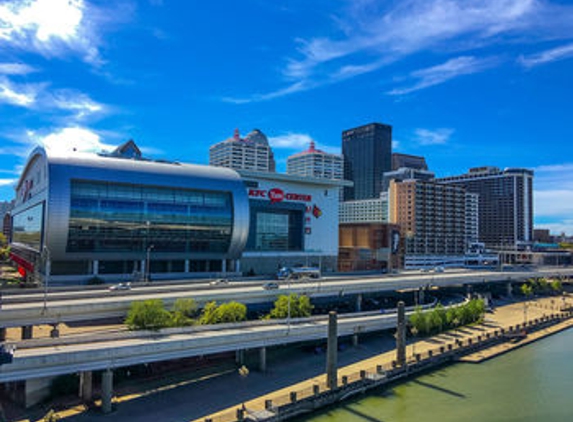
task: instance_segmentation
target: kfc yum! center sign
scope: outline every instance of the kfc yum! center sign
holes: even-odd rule
[[[268,190],[264,189],[252,189],[252,188],[248,190],[248,195],[250,198],[267,199],[272,203],[279,203],[285,200],[287,201],[310,202],[312,201],[312,195],[288,192],[286,192],[282,189],[278,188],[273,188]]]

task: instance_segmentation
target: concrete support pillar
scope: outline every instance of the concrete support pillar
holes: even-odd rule
[[[330,389],[335,389],[337,386],[337,347],[338,349],[337,340],[337,314],[334,310],[329,313],[328,337],[327,342],[327,360],[326,364],[327,386]]]
[[[93,388],[93,377],[91,371],[85,371],[80,373],[79,388],[79,397],[85,402],[89,402],[92,400]]]
[[[424,288],[420,288],[418,291],[418,303],[420,306],[424,305],[425,301],[425,292]]]
[[[267,368],[267,352],[266,347],[261,347],[259,350],[259,368],[260,372],[266,372]]]
[[[185,260],[184,263],[184,271],[185,273],[189,273],[190,269],[190,262],[189,260]]]
[[[225,275],[227,271],[227,261],[228,260],[224,259],[222,261],[222,271]]]
[[[363,295],[362,294],[358,294],[356,297],[356,312],[361,312],[362,310]]]
[[[236,350],[235,353],[235,360],[238,365],[244,365],[245,361],[245,352],[242,348],[241,350]]]
[[[241,270],[241,264],[240,260],[237,259],[235,262],[235,272],[239,273]]]
[[[21,329],[21,336],[22,340],[32,339],[33,337],[33,326],[22,326]]]
[[[354,347],[357,347],[359,343],[359,337],[357,333],[355,333],[354,335],[353,333],[352,339],[352,343]]]
[[[102,373],[101,390],[102,412],[105,414],[111,413],[112,409],[113,383],[113,372],[111,369],[107,369]]]
[[[507,290],[507,296],[509,297],[513,297],[513,290],[511,281],[509,281],[506,286]]]
[[[53,338],[59,338],[60,334],[57,322],[56,324],[52,324],[52,328],[50,332],[50,337]]]
[[[396,360],[398,365],[403,367],[406,363],[406,327],[405,306],[403,300],[398,303],[397,325],[396,340],[396,353],[397,351]]]
[[[99,260],[94,260],[93,263],[93,275],[96,276],[99,274]]]

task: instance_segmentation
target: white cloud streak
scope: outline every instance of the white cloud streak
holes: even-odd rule
[[[98,133],[88,128],[80,127],[65,127],[48,134],[42,135],[30,131],[28,135],[32,144],[39,144],[43,146],[49,151],[55,154],[64,155],[74,152],[100,152],[103,150],[108,151],[114,149],[115,146],[103,143]]]
[[[313,140],[308,134],[292,133],[287,133],[287,134],[274,137],[269,137],[269,143],[273,148],[282,149],[306,149]]]
[[[534,189],[534,204],[535,216],[542,219],[544,223],[536,223],[536,227],[543,228],[549,228],[554,233],[559,233],[564,232],[573,235],[573,163],[561,163],[563,164],[545,165],[535,168]]]
[[[0,74],[7,75],[25,75],[36,71],[36,69],[28,65],[21,63],[0,63]]]
[[[398,2],[361,1],[349,0],[347,8],[340,11],[332,18],[337,27],[330,31],[329,35],[295,40],[298,47],[296,53],[285,59],[282,75],[287,82],[288,86],[267,93],[248,96],[232,102],[243,103],[268,100],[316,88],[323,85],[334,83],[363,74],[373,72],[410,56],[423,52],[443,55],[453,51],[462,56],[435,67],[449,65],[451,69],[434,69],[435,75],[418,75],[419,83],[414,86],[390,91],[395,95],[432,86],[461,75],[475,73],[484,69],[485,63],[468,53],[493,45],[529,43],[552,39],[570,39],[570,29],[573,25],[573,6],[556,4],[546,0],[406,0]],[[487,68],[500,63],[489,62]]]
[[[524,66],[528,68],[548,63],[573,57],[573,43],[569,43],[571,44],[564,45],[535,54],[527,56],[521,56],[518,61]]]
[[[388,92],[389,95],[402,95],[444,83],[445,82],[463,75],[467,75],[477,73],[497,65],[498,59],[494,58],[485,58],[481,59],[471,56],[463,56],[448,60],[448,61],[442,64],[423,69],[417,70],[411,73],[410,77],[418,80],[413,85],[403,88],[396,88]]]
[[[15,178],[0,178],[0,186],[7,186],[14,185],[17,181],[17,179]]]
[[[419,128],[415,130],[416,142],[420,145],[424,146],[437,145],[443,145],[447,143],[454,132],[454,129],[448,128],[441,128],[433,130],[427,129]]]
[[[4,103],[16,106],[29,108],[33,106],[39,93],[42,88],[42,84],[18,84],[11,82],[7,77],[0,76],[0,103]]]

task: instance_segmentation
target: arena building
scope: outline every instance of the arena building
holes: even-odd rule
[[[19,271],[29,279],[42,281],[47,277],[52,284],[83,283],[96,276],[105,280],[140,280],[145,279],[176,278],[238,271],[238,260],[245,247],[249,232],[249,204],[244,185],[239,175],[231,169],[144,159],[132,140],[108,154],[71,152],[62,156],[39,147],[32,152],[16,188],[17,195],[12,213],[11,257],[19,266]]]

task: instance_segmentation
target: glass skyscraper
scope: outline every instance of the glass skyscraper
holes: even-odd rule
[[[342,136],[342,152],[344,159],[344,179],[352,181],[354,186],[344,188],[344,201],[378,198],[383,188],[383,173],[391,170],[392,144],[392,126],[379,123],[372,123],[366,125],[343,131]]]

